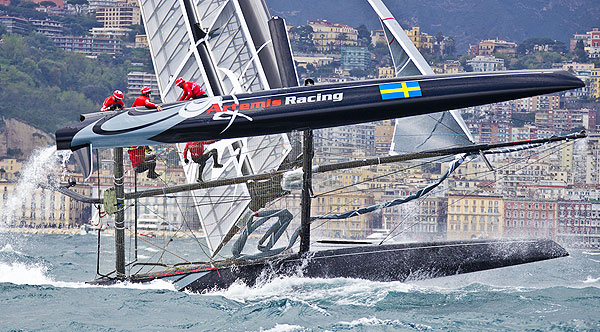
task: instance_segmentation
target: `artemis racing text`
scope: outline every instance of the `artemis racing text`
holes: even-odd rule
[[[278,99],[267,99],[262,101],[255,101],[247,103],[235,103],[221,106],[218,104],[213,104],[206,112],[206,114],[232,111],[259,110],[282,105],[282,100]],[[344,96],[343,92],[332,94],[323,94],[319,93],[315,95],[305,96],[293,96],[285,97],[285,105],[289,105],[309,103],[332,101],[333,102],[337,102],[342,101]]]

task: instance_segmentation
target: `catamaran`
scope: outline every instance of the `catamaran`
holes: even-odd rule
[[[64,188],[58,189],[67,195],[92,204],[102,205],[105,211],[114,215],[116,263],[113,273],[100,274],[95,283],[170,281],[179,290],[201,291],[227,287],[237,281],[252,285],[268,276],[294,275],[323,278],[355,278],[379,281],[402,281],[416,277],[437,277],[514,265],[566,256],[568,251],[550,239],[475,239],[467,241],[433,241],[386,244],[384,239],[377,241],[331,239],[314,241],[310,230],[320,224],[355,218],[422,198],[442,183],[465,161],[492,154],[513,152],[546,144],[585,137],[584,133],[545,139],[494,144],[476,144],[457,109],[578,88],[585,84],[568,72],[545,70],[435,75],[430,67],[381,0],[368,1],[379,17],[386,36],[397,78],[304,86],[300,86],[283,18],[271,17],[265,3],[259,0],[200,1],[140,0],[141,9],[164,109],[160,111],[136,108],[115,112],[83,114],[80,122],[56,131],[57,148],[74,150],[87,176],[92,172],[94,149],[114,148],[114,188],[104,192],[103,199],[83,197]],[[187,192],[192,196],[208,254],[205,261],[184,260],[172,264],[125,261],[126,203],[147,197],[170,195]],[[334,171],[447,156],[449,168],[435,181],[409,195],[345,210],[313,215],[313,175]],[[183,166],[188,183],[132,192],[124,191],[123,146],[176,144],[181,161],[184,142],[208,140],[217,140],[211,147],[218,150],[223,168],[206,167],[200,183],[196,182],[198,165],[193,163]],[[396,118],[391,155],[314,165],[313,130],[358,124]],[[175,81],[179,76],[199,83],[211,97],[179,102]],[[254,253],[246,253],[249,238],[262,227],[263,234]],[[284,196],[298,204],[279,204]],[[127,230],[137,238],[136,228]],[[132,267],[140,268],[131,274]]]

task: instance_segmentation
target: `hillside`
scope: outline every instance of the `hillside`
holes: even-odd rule
[[[475,1],[459,0],[406,0],[398,1],[384,0],[401,24],[406,26],[419,25],[423,31],[433,35],[439,32],[456,38],[459,53],[464,52],[468,46],[482,39],[497,38],[518,42],[530,37],[548,37],[568,43],[573,33],[589,31],[593,27],[600,27],[600,8],[596,0],[508,0],[504,1],[488,0]],[[298,1],[286,0],[266,0],[273,15],[281,15],[291,24],[296,25],[306,24],[307,20],[316,19],[324,19],[356,27],[363,23],[372,30],[380,27],[376,16],[366,0],[333,0],[329,1],[311,0]]]
[[[54,138],[46,133],[23,122],[13,119],[7,119],[5,118],[0,120],[0,158],[7,157],[19,159],[25,158],[30,155],[33,150],[39,148],[48,146],[54,144]]]

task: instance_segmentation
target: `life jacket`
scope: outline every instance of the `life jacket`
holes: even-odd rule
[[[119,109],[119,105],[121,109],[124,108],[124,104],[122,100],[115,100],[114,95],[113,97],[112,95],[107,98],[106,98],[100,111],[101,112],[102,112]]]
[[[203,146],[211,144],[215,142],[213,139],[209,141],[191,142],[187,143],[184,149],[184,158],[187,158],[187,152],[189,149],[191,157],[192,158],[197,158],[201,157],[204,153],[205,148]]]
[[[143,146],[138,146],[136,147],[132,147],[128,149],[128,152],[131,163],[133,168],[137,167],[140,164],[145,161],[145,147]]]
[[[132,107],[137,107],[144,106],[148,108],[152,108],[155,109],[157,108],[157,105],[151,102],[150,101],[149,97],[144,95],[142,95],[137,98],[136,99],[133,104]]]

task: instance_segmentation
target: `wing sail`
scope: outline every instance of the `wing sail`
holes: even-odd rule
[[[269,37],[267,21],[269,17],[268,11],[263,2],[243,0],[203,0],[199,1],[183,0],[141,0],[142,13],[163,102],[173,102],[177,100],[181,91],[173,83],[179,77],[197,82],[211,95],[230,95],[267,90],[281,85]],[[222,169],[212,169],[210,160],[205,167],[204,180],[215,180],[265,172],[278,168],[289,152],[289,141],[285,133],[273,136],[222,140],[210,146],[219,152],[220,162],[226,166]],[[211,253],[215,255],[223,240],[231,229],[248,209],[250,193],[246,184],[238,184],[223,188],[216,188],[194,191],[193,196]],[[189,183],[197,180],[198,164],[191,163],[183,167]],[[181,154],[185,145],[179,143],[178,148]],[[258,155],[254,151],[264,151],[265,153]]]
[[[459,112],[453,110],[439,113],[415,116],[395,122],[395,128],[390,153],[395,154],[408,153],[447,147],[467,145],[473,143],[473,138]],[[385,5],[381,0],[368,0],[370,4],[379,17],[386,37],[394,65],[396,77],[423,75],[434,75],[433,70],[406,34],[403,29]]]

